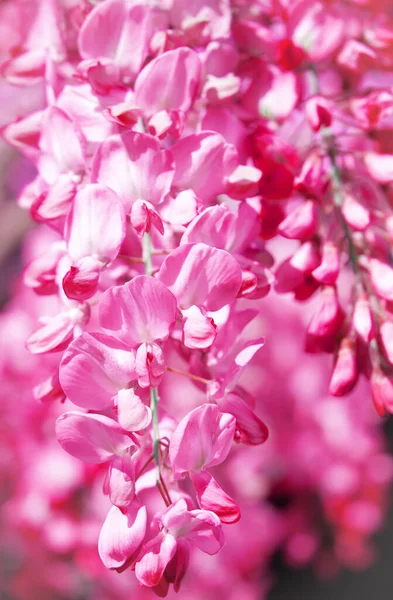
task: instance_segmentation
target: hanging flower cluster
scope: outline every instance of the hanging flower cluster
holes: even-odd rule
[[[235,444],[226,460],[216,467],[206,467],[241,507],[241,521],[224,526],[226,543],[220,552],[212,556],[197,549],[190,554],[180,593],[187,598],[214,600],[221,596],[230,600],[242,597],[257,600],[268,597],[276,578],[271,561],[278,552],[291,567],[310,565],[323,577],[333,575],[341,566],[358,570],[368,567],[375,557],[373,534],[383,525],[393,472],[391,459],[386,453],[378,416],[370,404],[364,401],[367,386],[361,385],[346,401],[326,395],[329,370],[324,360],[302,352],[302,332],[307,314],[284,298],[270,296],[264,302],[263,317],[257,318],[252,325],[255,333],[265,333],[269,342],[241,377],[241,389],[256,400],[255,410],[270,424],[271,436],[260,452],[251,444]],[[62,599],[85,597],[94,600],[121,600],[131,594],[137,600],[146,600],[151,597],[151,588],[138,586],[138,581],[129,568],[119,575],[116,569],[105,569],[97,550],[97,539],[112,501],[101,491],[108,474],[108,461],[97,464],[83,462],[63,451],[53,434],[56,418],[75,409],[70,400],[44,393],[43,377],[49,380],[62,353],[31,354],[24,347],[24,340],[33,332],[44,301],[47,312],[57,307],[56,296],[40,297],[20,282],[7,308],[0,316],[0,448],[0,552],[3,558],[0,567],[0,594],[20,600],[34,600],[38,597]],[[177,373],[167,372],[160,386],[160,402],[170,414],[186,415],[204,401],[205,388]],[[138,480],[136,494],[147,515],[163,515],[165,505],[154,484],[154,475],[147,467]],[[24,243],[23,264],[28,263],[51,246],[54,237],[48,229],[38,228],[29,233]],[[170,356],[181,370],[187,365],[172,349]],[[177,537],[177,547],[186,557],[188,543]],[[178,461],[175,467],[179,473],[185,466]],[[43,401],[33,401],[32,389]],[[190,540],[190,549],[197,544]]]
[[[165,597],[171,585],[178,592],[194,547],[213,556],[224,546],[224,527],[240,520],[239,502],[220,476],[236,445],[257,446],[268,439],[268,429],[256,411],[256,398],[243,383],[248,366],[265,343],[258,324],[270,288],[304,302],[318,291],[318,301],[306,334],[306,351],[335,353],[330,393],[341,396],[352,390],[361,372],[370,378],[373,400],[380,414],[393,410],[393,274],[391,250],[392,212],[389,201],[393,171],[389,132],[393,125],[393,96],[387,83],[393,60],[393,21],[384,2],[363,2],[202,0],[106,0],[95,3],[82,0],[39,0],[28,7],[21,1],[7,8],[8,23],[20,22],[21,39],[10,39],[8,58],[1,63],[2,76],[13,85],[38,87],[42,95],[35,110],[3,127],[3,138],[33,161],[38,174],[21,192],[19,202],[37,222],[52,229],[50,244],[25,267],[24,282],[43,301],[39,323],[26,342],[31,354],[53,356],[50,369],[34,389],[40,401],[70,401],[75,408],[60,415],[55,426],[60,445],[71,455],[106,470],[104,490],[112,505],[102,526],[97,545],[104,566],[120,572],[131,567],[139,583]],[[163,392],[171,377],[178,381],[176,402]],[[290,239],[291,257],[283,259],[278,237]]]

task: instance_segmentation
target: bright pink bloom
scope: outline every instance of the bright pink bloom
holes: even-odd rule
[[[306,0],[301,0],[289,6],[289,26],[293,41],[299,46],[305,50],[310,60],[315,62],[324,60],[337,50],[342,43],[345,31],[345,26],[344,21],[336,11],[334,7],[326,6],[322,1]]]
[[[151,419],[151,412],[150,408],[146,406],[132,388],[120,389],[116,396],[117,419],[122,428],[128,431],[139,432],[145,429],[150,425]]]
[[[267,427],[244,400],[238,394],[232,393],[226,393],[223,397],[216,400],[220,410],[223,412],[231,414],[236,418],[236,427],[234,439],[240,443],[254,445],[258,445],[265,442],[268,438],[269,432]]]
[[[145,537],[147,521],[146,507],[134,503],[123,512],[115,506],[111,508],[105,520],[100,533],[98,544],[98,549],[100,557],[105,566],[110,569],[114,569],[120,572],[129,566],[137,556],[137,553]]]
[[[162,150],[157,139],[145,134],[132,131],[119,135],[112,136],[103,142],[98,148],[92,162],[92,181],[98,182],[112,188],[122,200],[126,214],[130,214],[134,201],[145,201],[155,205],[160,204],[166,197],[170,190],[174,172],[171,153],[167,150]]]
[[[162,577],[166,575],[166,570],[171,560],[175,557],[176,553],[183,553],[188,551],[188,546],[195,546],[207,554],[216,554],[223,545],[223,535],[220,521],[213,512],[202,510],[187,510],[187,505],[184,499],[179,499],[176,503],[167,508],[160,518],[160,526],[161,530],[156,537],[146,543],[141,552],[142,556],[136,563],[135,572],[137,578],[144,586],[153,587],[158,585]],[[175,576],[177,591],[180,585],[181,577]],[[182,542],[187,542],[185,548]],[[181,563],[178,557],[177,564]]]
[[[238,205],[237,212],[233,212],[227,205],[223,204],[216,206],[206,208],[195,217],[189,225],[183,235],[181,240],[181,244],[202,242],[213,247],[233,253],[241,252],[255,237],[258,231],[257,211],[245,201]]]
[[[363,72],[372,67],[375,63],[377,56],[376,52],[368,46],[360,41],[351,39],[347,41],[341,50],[337,58],[337,61],[339,65],[351,71],[358,72]]]
[[[374,180],[379,183],[384,184],[389,183],[393,181],[393,154],[388,154],[378,153],[370,151],[371,152],[366,152],[364,158],[366,167],[369,173]]]
[[[108,187],[97,184],[90,184],[83,188],[75,197],[72,209],[67,219],[65,236],[69,256],[73,262],[73,266],[63,279],[63,288],[68,297],[78,300],[85,300],[93,296],[97,289],[100,271],[117,257],[125,235],[125,227],[123,207],[117,195]]]
[[[183,47],[160,55],[148,64],[139,74],[135,83],[135,102],[144,112],[146,116],[150,116],[162,110],[178,110],[185,113],[191,108],[195,98],[199,83],[201,67],[200,60],[196,52],[188,48]]]
[[[161,219],[159,215],[152,204],[149,202],[141,200],[136,200],[133,204],[131,210],[130,220],[139,237],[143,237],[144,233],[150,233],[153,226],[162,234],[164,234],[164,227]]]
[[[39,170],[41,175],[47,183],[53,184],[61,174],[65,174],[71,178],[75,178],[76,181],[80,181],[86,169],[86,140],[77,122],[72,120],[63,110],[53,106],[47,109],[43,116],[41,124],[41,131],[40,146],[42,153],[39,163]]]
[[[142,4],[131,4],[124,0],[110,0],[96,5],[84,22],[80,30],[78,41],[80,55],[84,59],[107,60],[118,69],[118,81],[128,84],[135,78],[150,52],[150,42],[154,32],[159,24],[158,11]]]
[[[384,119],[392,114],[393,110],[393,96],[391,92],[381,90],[383,91],[372,92],[366,96],[361,98],[353,98],[350,102],[351,109],[359,124],[366,129],[374,129],[383,124]]]
[[[279,120],[286,119],[295,108],[299,100],[299,82],[296,74],[289,71],[282,72],[279,68],[274,65],[268,65],[261,61],[251,74],[251,83],[248,89],[242,96],[241,102],[253,118],[262,117],[271,118]]]
[[[136,352],[135,367],[138,378],[138,384],[143,388],[158,386],[165,371],[165,362],[162,349],[156,344],[142,343],[138,348]]]
[[[114,456],[122,454],[129,449],[135,449],[136,447],[132,437],[117,424],[114,420],[102,415],[94,414],[88,414],[76,412],[68,412],[60,416],[56,423],[56,433],[59,442],[68,453],[88,463],[102,463],[111,460]]]
[[[106,490],[112,503],[116,506],[123,509],[130,505],[133,500],[135,492],[135,469],[132,456],[136,449],[136,440],[115,421],[103,415],[68,412],[60,416],[56,422],[56,433],[60,444],[68,453],[87,463],[98,463],[110,462],[108,476],[106,483]]]
[[[135,347],[143,343],[151,344],[156,341],[165,340],[169,335],[175,323],[177,311],[176,299],[163,283],[148,276],[141,275],[136,277],[123,286],[113,287],[107,290],[101,297],[98,310],[100,325],[114,336],[118,340],[130,347]]]
[[[240,511],[238,506],[222,489],[212,476],[204,470],[223,462],[229,453],[235,430],[235,420],[233,416],[225,413],[220,413],[217,406],[212,404],[205,404],[186,415],[179,424],[171,437],[169,454],[173,472],[176,478],[188,473],[193,481],[200,506],[205,509],[214,511],[218,515],[222,522],[233,523],[240,519]]]
[[[256,134],[253,138],[253,159],[255,166],[259,168],[262,172],[262,177],[260,181],[259,190],[264,198],[274,200],[281,200],[289,197],[293,190],[295,175],[299,165],[299,159],[296,151],[292,146],[276,136],[263,132]]]
[[[190,477],[195,489],[199,504],[205,510],[213,512],[220,520],[223,524],[233,524],[239,521],[241,517],[239,506],[221,487],[210,473],[205,471],[199,472],[191,472]]]
[[[171,438],[170,449],[170,460],[175,477],[179,477],[188,472],[193,471],[198,472],[203,469],[211,467],[223,462],[229,453],[235,430],[235,420],[232,415],[221,413],[215,404],[206,404],[193,410],[180,422]]]
[[[85,332],[70,344],[64,354],[60,366],[60,382],[66,394],[73,403],[83,408],[91,408],[95,410],[102,410],[110,406],[119,390],[127,388],[132,381],[136,379],[135,362],[135,352],[127,346],[111,337],[101,334],[89,334]]]
[[[215,311],[232,302],[235,298],[240,288],[241,282],[241,270],[236,260],[227,252],[201,243],[197,244],[184,244],[166,257],[160,269],[158,277],[176,297],[179,305],[182,309],[187,309],[194,305],[202,306],[208,310]]]
[[[214,199],[219,194],[225,192],[228,179],[238,165],[238,157],[235,147],[227,143],[223,137],[213,132],[206,131],[184,137],[170,148],[175,162],[175,173],[173,181],[173,190],[178,191],[192,189],[200,200],[204,203]]]

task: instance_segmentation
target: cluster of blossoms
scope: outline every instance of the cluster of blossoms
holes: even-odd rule
[[[3,126],[3,139],[33,162],[37,174],[19,195],[19,203],[41,227],[42,249],[36,241],[23,281],[39,301],[39,323],[26,341],[30,352],[47,360],[34,387],[35,398],[57,406],[56,436],[66,452],[105,473],[104,490],[111,505],[97,539],[103,565],[119,572],[132,567],[139,583],[165,597],[171,585],[178,592],[194,547],[216,556],[240,517],[238,477],[277,455],[288,464],[298,455],[318,460],[301,484],[288,478],[285,491],[306,500],[317,487],[324,510],[337,530],[336,554],[343,558],[352,542],[362,555],[364,537],[378,526],[387,479],[362,472],[369,457],[379,453],[370,416],[327,400],[313,416],[297,406],[290,423],[297,431],[288,432],[289,389],[275,408],[263,393],[261,356],[264,339],[260,320],[268,306],[267,294],[292,292],[298,302],[319,295],[306,336],[306,351],[335,354],[330,393],[338,396],[351,392],[361,372],[370,379],[373,399],[380,414],[393,410],[393,274],[391,248],[393,216],[389,200],[393,178],[393,154],[388,135],[393,125],[393,94],[388,85],[393,58],[393,22],[385,2],[194,0],[106,0],[96,3],[80,0],[22,0],[2,4],[7,55],[0,68],[7,83],[34,88],[34,110]],[[294,508],[294,540],[287,553],[300,562],[311,558],[319,549],[311,518],[299,519]],[[314,440],[325,427],[327,441],[338,422],[342,436],[322,469],[323,442]],[[363,448],[342,458],[341,442],[364,430]],[[275,433],[262,455],[253,448],[269,438],[265,420]],[[370,532],[358,527],[365,514],[372,513]],[[298,559],[296,541],[309,552]],[[285,237],[292,256],[283,259]]]
[[[241,506],[242,516],[238,523],[224,527],[226,543],[220,552],[212,556],[199,551],[192,552],[181,592],[186,598],[214,600],[218,598],[260,600],[267,597],[274,580],[270,562],[279,551],[290,566],[299,567],[311,564],[322,577],[331,576],[341,566],[356,569],[366,568],[376,555],[371,536],[381,527],[386,511],[393,471],[391,458],[386,454],[378,417],[370,403],[364,402],[365,386],[360,386],[346,401],[326,395],[329,369],[324,360],[305,354],[302,349],[302,331],[308,315],[283,298],[271,297],[264,301],[263,317],[257,319],[252,327],[272,341],[254,359],[239,381],[246,392],[256,398],[256,411],[270,424],[271,436],[259,454],[252,445],[236,444],[225,462],[214,468],[214,476]],[[119,575],[103,565],[96,550],[102,524],[112,502],[101,491],[107,475],[107,464],[84,463],[64,452],[53,435],[56,419],[73,408],[70,400],[35,402],[31,391],[51,374],[58,361],[57,352],[33,356],[24,347],[24,341],[35,330],[43,299],[19,282],[8,308],[0,317],[0,424],[1,455],[0,470],[0,551],[1,557],[0,596],[17,600],[85,598],[97,600],[120,600],[131,594],[138,600],[152,598],[148,587],[139,588],[137,579],[127,570]],[[168,372],[160,385],[160,402],[170,414],[186,414],[204,400],[204,390],[178,374]],[[52,236],[40,228],[29,234],[24,244],[23,263],[28,263],[51,246]],[[136,494],[151,514],[162,513],[165,507],[153,484]],[[53,297],[46,299],[47,307],[57,302]]]

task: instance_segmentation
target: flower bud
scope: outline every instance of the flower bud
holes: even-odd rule
[[[356,300],[353,313],[352,322],[354,328],[356,332],[363,341],[368,344],[374,335],[374,328],[371,310],[367,297],[361,296]]]
[[[358,375],[355,346],[353,342],[348,338],[344,338],[341,343],[337,356],[329,387],[330,393],[336,396],[341,396],[347,394],[352,390],[356,383]]]
[[[332,352],[335,346],[336,338],[342,326],[345,316],[343,311],[339,304],[336,289],[330,286],[324,288],[320,295],[318,308],[314,314],[307,331],[306,342],[306,351],[311,352]]]
[[[322,249],[322,259],[321,263],[312,273],[313,277],[322,284],[331,285],[335,284],[337,280],[340,268],[340,253],[337,245],[329,242],[324,243]]]
[[[371,393],[374,404],[377,411],[380,416],[385,416],[387,412],[393,413],[393,381],[384,374],[378,365],[373,371],[371,378]]]
[[[315,203],[311,200],[302,203],[289,213],[287,217],[281,222],[278,228],[279,233],[284,237],[290,239],[298,239],[302,241],[310,238],[315,234],[318,223],[318,217]]]

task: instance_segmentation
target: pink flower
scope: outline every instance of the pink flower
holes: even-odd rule
[[[135,443],[129,433],[123,430],[114,420],[102,415],[94,414],[87,414],[75,412],[68,412],[60,416],[56,423],[56,431],[58,439],[63,448],[70,454],[79,458],[85,462],[94,463],[102,463],[112,459],[116,455],[120,455],[130,448],[135,447]]]
[[[158,275],[159,279],[175,296],[180,307],[186,310],[194,305],[202,306],[208,310],[215,311],[230,303],[235,299],[241,284],[241,270],[236,260],[227,252],[201,243],[197,244],[184,244],[165,258]]]
[[[92,166],[92,181],[106,185],[115,191],[122,201],[126,214],[131,213],[133,203],[137,201],[148,202],[155,206],[164,201],[170,190],[174,173],[171,151],[167,150],[162,150],[158,140],[151,136],[141,133],[132,131],[110,137],[101,143],[93,159]]]
[[[148,276],[137,276],[123,286],[113,287],[105,291],[100,300],[99,307],[99,321],[101,326],[113,335],[116,339],[130,347],[134,347],[144,343],[149,344],[167,339],[175,323],[177,311],[176,298],[163,283]]]
[[[217,406],[212,404],[206,404],[192,411],[182,419],[171,437],[169,455],[174,476],[178,478],[188,473],[192,479],[200,505],[204,509],[211,510],[220,517],[221,521],[227,523],[236,522],[240,517],[240,511],[237,505],[222,489],[212,476],[205,470],[223,462],[229,453],[235,430],[235,420],[233,416],[226,413],[220,413]]]
[[[139,74],[135,83],[135,99],[137,106],[141,107],[147,116],[151,116],[162,110],[168,111],[177,110],[186,113],[192,106],[198,89],[201,67],[200,60],[196,52],[188,48],[179,48],[160,55],[150,62]]]
[[[78,300],[85,300],[93,296],[97,289],[100,271],[117,257],[125,235],[125,228],[123,207],[118,197],[110,188],[97,184],[90,184],[82,189],[76,196],[67,220],[65,236],[69,256],[74,264],[63,279],[63,287],[67,297]]]
[[[175,172],[172,184],[174,190],[179,191],[191,189],[203,203],[207,203],[226,190],[228,179],[238,165],[238,157],[235,147],[227,143],[223,137],[211,131],[205,131],[198,134],[194,134],[184,137],[172,146],[171,150],[175,163]]]
[[[135,439],[115,421],[102,415],[68,412],[60,416],[56,423],[56,432],[59,443],[68,453],[87,463],[98,463],[110,462],[107,483],[107,492],[113,504],[122,509],[127,507],[132,502],[135,492],[135,470],[132,455],[137,448]]]
[[[119,573],[129,566],[135,559],[139,549],[144,540],[146,531],[147,523],[146,506],[140,506],[135,502],[123,512],[115,506],[111,508],[107,516],[101,529],[98,544],[98,549],[101,560],[107,568],[117,570]]]
[[[160,533],[144,545],[141,551],[141,557],[137,561],[135,567],[135,574],[140,583],[148,587],[158,586],[163,576],[173,584],[176,592],[179,588],[187,567],[189,548],[194,546],[208,554],[216,554],[224,544],[222,530],[220,521],[214,513],[204,510],[187,510],[187,505],[184,499],[179,499],[162,514],[160,520]],[[172,575],[171,560],[176,571]]]
[[[107,60],[117,68],[119,73],[119,83],[130,83],[138,73],[149,53],[151,39],[155,31],[155,27],[159,25],[159,12],[148,6],[127,4],[126,0],[110,0],[104,3],[96,5],[84,22],[79,33],[78,43],[80,55],[84,59]]]

